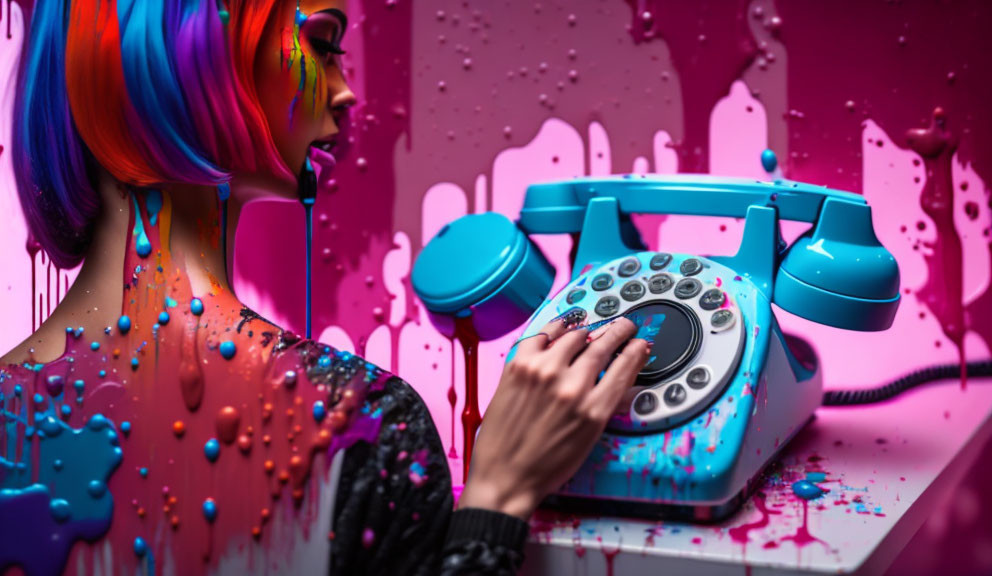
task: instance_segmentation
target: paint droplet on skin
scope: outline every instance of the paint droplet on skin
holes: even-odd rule
[[[140,537],[136,537],[134,543],[134,552],[136,556],[140,557],[144,557],[147,552],[147,545],[145,541]]]
[[[195,316],[199,316],[203,314],[204,310],[204,306],[202,302],[199,298],[193,298],[190,305],[190,310]]]
[[[211,523],[215,520],[218,512],[217,507],[215,501],[211,498],[207,498],[204,502],[202,508],[204,516],[207,521]]]
[[[283,378],[284,385],[288,388],[294,387],[297,381],[297,373],[293,370],[288,370],[284,375],[284,380]]]
[[[223,444],[231,444],[236,440],[240,422],[240,415],[237,409],[232,406],[225,406],[219,410],[216,422],[216,429],[218,437]]]
[[[205,443],[204,450],[205,457],[211,462],[214,462],[218,459],[220,451],[220,444],[216,439],[212,438]]]
[[[173,423],[173,433],[178,437],[182,437],[185,432],[185,425],[183,421],[178,420]]]
[[[170,316],[167,311],[161,311],[158,317],[158,323],[161,325],[167,325],[170,319]]]
[[[128,436],[131,430],[131,424],[129,421],[125,421],[121,423],[120,428],[122,432],[125,436]]]
[[[221,356],[226,359],[229,360],[235,356],[237,350],[235,345],[233,341],[226,340],[220,344],[219,349]]]
[[[327,410],[323,401],[316,401],[313,406],[313,416],[315,421],[319,423],[323,421],[327,414]]]
[[[96,341],[93,341],[90,346],[91,350],[94,351],[98,351],[100,348],[100,343]]]
[[[823,495],[825,491],[815,484],[807,480],[801,480],[792,484],[793,493],[797,496],[805,500],[809,500],[817,498]]]
[[[71,517],[71,510],[68,502],[63,499],[53,499],[49,506],[51,515],[57,522],[62,523],[66,522]]]

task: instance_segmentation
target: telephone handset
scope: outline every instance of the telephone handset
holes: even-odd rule
[[[662,515],[713,521],[736,510],[752,480],[812,415],[822,399],[821,374],[811,347],[801,339],[781,334],[770,303],[815,322],[864,332],[889,328],[899,304],[899,272],[894,257],[876,240],[869,207],[862,196],[786,180],[764,181],[696,175],[652,176],[626,175],[530,185],[517,224],[496,213],[465,216],[444,227],[419,255],[412,273],[413,286],[441,331],[451,333],[454,317],[469,317],[481,340],[496,339],[528,321],[525,338],[559,315],[569,313],[594,323],[624,314],[640,326],[638,336],[652,341],[652,357],[638,378],[630,405],[612,419],[605,435],[580,470],[548,504],[572,509],[635,515]],[[621,217],[633,213],[709,215],[747,218],[741,244],[735,256],[703,256],[631,249],[621,239]],[[554,274],[552,267],[526,234],[579,234],[570,283],[547,301]],[[812,228],[786,248],[777,224],[783,219],[813,223]]]

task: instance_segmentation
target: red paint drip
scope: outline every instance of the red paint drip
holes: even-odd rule
[[[455,386],[455,348],[453,340],[452,342],[451,380],[447,396],[451,408],[450,447],[448,454],[449,458],[457,458],[458,454],[455,444],[455,412],[457,400],[457,392]],[[467,479],[464,477],[463,482]]]
[[[770,521],[770,515],[777,515],[781,512],[769,510],[766,504],[766,497],[765,493],[760,491],[755,493],[753,500],[755,507],[761,514],[760,518],[754,522],[745,524],[729,529],[728,532],[733,541],[741,544],[745,549],[749,539],[749,532],[756,529],[761,529],[769,525]]]
[[[472,318],[470,316],[455,319],[455,337],[462,346],[465,360],[465,404],[462,415],[464,443],[463,479],[467,479],[476,433],[481,421],[481,416],[478,406],[478,353],[479,339],[472,322]]]
[[[802,547],[813,542],[825,543],[821,540],[812,536],[809,531],[808,526],[808,501],[800,499],[803,510],[803,520],[797,531],[794,535],[782,538],[782,541],[793,541],[797,547]]]
[[[951,163],[958,146],[957,138],[946,129],[946,120],[943,110],[939,107],[934,110],[930,125],[926,129],[917,128],[906,131],[907,145],[924,159],[927,178],[920,199],[921,208],[933,221],[937,229],[936,240],[926,245],[933,250],[928,254],[924,254],[928,269],[927,283],[918,292],[918,297],[931,311],[941,324],[942,331],[958,350],[961,369],[961,389],[966,388],[966,362],[964,348],[964,336],[967,329],[963,301],[963,263],[962,244],[954,223],[954,194]]]

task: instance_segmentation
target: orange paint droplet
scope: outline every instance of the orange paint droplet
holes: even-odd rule
[[[304,494],[302,489],[294,489],[292,492],[292,497],[298,504],[303,498]]]
[[[268,445],[271,443],[271,436],[267,434],[263,435],[262,442],[263,440],[263,444]]]
[[[182,437],[185,433],[185,426],[184,422],[180,420],[176,420],[173,424],[173,430],[174,434],[178,437]]]
[[[295,413],[293,409],[292,408],[288,408],[285,413],[288,419],[293,417]]]
[[[278,478],[279,482],[283,484],[287,483],[290,477],[289,473],[287,470],[283,470],[279,472]]]
[[[257,540],[260,538],[261,534],[261,528],[258,526],[253,526],[251,530],[252,537]]]
[[[144,518],[146,514],[146,512],[144,508],[140,506],[137,510],[137,514],[140,518]]]
[[[178,529],[180,522],[179,517],[175,515],[173,515],[170,520],[171,525],[173,529]]]
[[[266,474],[270,474],[274,471],[275,467],[275,463],[271,460],[266,460],[264,463],[264,467]]]
[[[271,515],[271,511],[267,508],[263,508],[260,515],[263,523],[266,523],[269,519]]]

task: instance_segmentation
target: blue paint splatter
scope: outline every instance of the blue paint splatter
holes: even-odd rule
[[[809,500],[817,498],[823,495],[825,491],[815,484],[807,480],[801,480],[792,484],[793,493],[797,496],[805,500]]]
[[[106,482],[120,464],[122,456],[117,435],[110,421],[101,415],[95,415],[81,429],[75,429],[48,415],[39,424],[37,462],[0,459],[0,509],[18,522],[0,522],[0,572],[11,566],[19,566],[28,574],[58,574],[63,571],[72,545],[79,540],[94,541],[105,535],[110,526],[113,507],[112,497],[105,488]],[[26,431],[21,437],[16,430],[27,423],[26,407],[18,413],[0,411],[7,442],[16,442],[20,437],[26,447],[20,451],[24,458],[33,458]],[[38,554],[38,542],[45,542],[44,554]],[[38,478],[32,482],[32,469],[37,470]],[[95,485],[103,486],[103,490],[93,490]],[[5,454],[19,453],[8,449]]]
[[[204,306],[202,302],[199,298],[193,298],[190,305],[190,310],[195,316],[199,316],[203,314],[204,310]]]
[[[773,151],[769,149],[765,149],[761,154],[761,163],[764,170],[769,173],[773,172],[777,166],[777,156]]]

